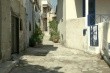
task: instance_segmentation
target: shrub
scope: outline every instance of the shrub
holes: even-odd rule
[[[36,45],[36,41],[33,35],[32,36],[29,40],[29,45],[30,47],[34,47]]]
[[[31,48],[32,47],[36,45],[36,41],[38,44],[41,44],[43,39],[44,34],[42,32],[40,28],[40,26],[39,28],[36,24],[35,31],[30,39],[29,43],[30,43]],[[32,46],[31,47],[31,45],[32,45]]]
[[[60,38],[59,37],[59,33],[56,33],[56,34],[52,36],[52,40],[54,43],[58,43]]]
[[[49,22],[50,24],[49,29],[50,27],[50,40],[56,43],[58,43],[60,38],[59,35],[58,28],[58,24],[56,20],[51,21]]]
[[[44,34],[42,32],[39,27],[36,27],[34,35],[35,39],[38,44],[41,44],[43,39]]]

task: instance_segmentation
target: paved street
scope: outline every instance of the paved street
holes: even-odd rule
[[[20,61],[18,65],[13,69],[12,70],[10,73],[110,73],[110,69],[106,63],[102,60],[101,60],[96,57],[79,50],[75,49],[71,49],[67,48],[64,47],[59,44],[55,44],[47,40],[49,39],[45,37],[44,38],[43,46],[38,46],[34,48],[28,48],[25,54],[22,56]]]

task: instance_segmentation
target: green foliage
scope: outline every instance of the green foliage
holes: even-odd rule
[[[59,42],[59,38],[60,40],[59,35],[58,28],[58,24],[56,20],[51,21],[49,22],[50,24],[49,29],[50,27],[50,40],[56,43]]]
[[[40,28],[40,26],[39,28],[36,24],[35,31],[30,39],[29,44],[30,42],[30,46],[33,47],[34,44],[35,47],[37,41],[38,44],[41,44],[43,39],[44,34],[42,32]],[[32,46],[31,46],[31,45],[32,45]]]
[[[49,29],[50,27],[50,31],[57,31],[58,25],[57,21],[55,20],[49,22],[50,24]]]
[[[33,35],[32,36],[29,40],[29,45],[30,47],[34,47],[36,45],[36,41]]]
[[[34,35],[35,39],[38,44],[41,44],[43,39],[44,34],[42,32],[40,28],[36,25],[36,27]]]

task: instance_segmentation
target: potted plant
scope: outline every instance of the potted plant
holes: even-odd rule
[[[60,38],[59,35],[58,28],[58,24],[56,20],[52,20],[54,21],[50,21],[50,27],[49,25],[50,31],[50,40],[54,42],[54,43],[58,43]]]
[[[29,41],[29,46],[32,47],[36,46],[37,44],[37,46],[42,44],[44,34],[42,32],[40,28],[41,27],[39,27],[36,25],[35,31]]]

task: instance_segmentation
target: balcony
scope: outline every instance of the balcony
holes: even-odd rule
[[[89,14],[88,17],[88,25],[93,25],[103,22],[109,22],[110,20],[110,14]]]
[[[48,4],[47,0],[43,0],[42,3],[43,7],[47,7],[48,5]]]

